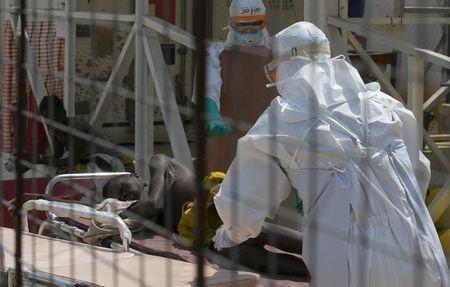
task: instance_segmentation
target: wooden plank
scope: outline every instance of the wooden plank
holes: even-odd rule
[[[72,11],[69,15],[64,11],[59,10],[37,9],[32,9],[28,8],[23,10],[26,14],[44,18],[68,21],[67,20],[71,19],[78,24],[92,24],[92,19],[95,19],[96,22],[102,21],[127,22],[131,23],[135,22],[135,14],[115,14],[111,13],[91,12]],[[17,8],[13,7],[5,10],[11,13],[17,13]]]
[[[360,24],[373,25],[387,25],[382,29],[389,29],[389,26],[392,26],[393,29],[398,29],[398,25],[446,25],[450,24],[450,17],[431,17],[394,17],[372,18],[349,18],[348,21],[352,23],[362,25]]]
[[[428,206],[428,209],[433,220],[433,222],[436,222],[449,206],[450,204],[450,180],[448,180],[444,187],[439,192]]]
[[[446,141],[450,142],[450,134],[436,134],[434,135],[430,135],[431,138],[437,142],[446,142]]]
[[[450,7],[427,7],[411,6],[407,6],[403,8],[404,13],[418,13],[423,14],[423,13],[442,14],[449,14],[450,12]]]
[[[195,36],[179,27],[168,22],[160,18],[156,17],[143,17],[143,24],[150,29],[155,31],[160,34],[165,36],[171,40],[189,48],[195,50],[196,48],[195,40]]]
[[[50,286],[82,286],[87,282],[107,287],[120,286],[163,286],[192,287],[196,276],[196,264],[147,254],[138,255],[80,243],[61,240],[24,232],[22,239],[22,260],[24,269],[43,272],[68,279],[85,282],[77,285],[65,283],[65,285],[54,283],[59,278],[55,278]],[[254,273],[229,271],[221,269],[217,270],[208,265],[204,266],[206,287],[232,286],[241,287],[255,287],[260,286],[260,276]],[[15,230],[7,228],[1,228],[3,252],[4,250],[4,268],[15,269],[15,259],[14,255],[15,245]],[[170,252],[170,249],[162,251]]]
[[[446,156],[442,151],[436,144],[433,139],[431,139],[430,135],[424,129],[424,134],[423,132],[425,142],[428,146],[448,173],[450,173],[450,164]]]
[[[435,52],[430,50],[418,48],[411,44],[402,40],[396,38],[386,33],[378,31],[374,29],[367,25],[356,24],[349,21],[330,16],[328,18],[328,23],[342,29],[347,29],[358,34],[376,41],[386,46],[405,53],[409,55],[419,56],[425,60],[450,70],[450,57]]]
[[[127,38],[119,56],[115,65],[114,66],[110,76],[100,96],[99,101],[93,114],[91,117],[90,122],[91,125],[98,128],[103,124],[106,112],[108,111],[111,105],[111,99],[107,102],[108,95],[112,92],[113,88],[115,89],[119,87],[125,77],[128,73],[135,54],[134,48],[135,46],[134,39],[136,32],[136,25],[134,25],[131,30]]]
[[[338,14],[339,18],[346,19],[348,19],[349,5],[349,0],[339,0],[339,9]],[[342,38],[345,42],[345,47],[347,52],[348,44],[348,33],[349,31],[345,29],[341,29]]]
[[[363,61],[374,74],[380,83],[387,93],[399,101],[403,103],[404,102],[401,96],[398,92],[378,66],[364,49],[354,35],[351,32],[347,35],[349,36],[349,40],[351,44],[355,49]]]
[[[348,54],[346,40],[348,38],[343,38],[345,37],[341,35],[341,33],[337,28],[333,26],[329,26],[329,36],[331,47],[331,49],[333,56],[344,55],[348,62],[349,60],[350,62],[350,58]]]
[[[429,112],[434,108],[436,104],[448,94],[450,90],[450,87],[448,86],[444,86],[437,90],[424,104],[424,110],[425,112]],[[449,82],[446,83],[450,83],[450,80]]]
[[[416,118],[419,128],[419,143],[423,142],[423,135],[422,131],[423,129],[423,110],[424,88],[424,63],[422,59],[418,56],[409,56],[408,59],[408,98],[407,102],[408,108],[412,111]],[[420,144],[421,149],[422,148],[423,144]]]
[[[450,104],[446,103],[444,103],[440,106],[439,111],[440,115],[450,115]]]
[[[377,78],[381,83],[387,90],[389,94],[398,100],[402,103],[405,104],[403,100],[400,95],[385,76],[376,64],[365,51],[353,35],[349,32],[349,37],[350,43],[354,46],[358,53],[366,64],[370,66],[370,68]],[[423,139],[430,149],[436,156],[440,162],[446,169],[450,173],[450,164],[445,155],[444,154],[430,137],[426,131],[422,129],[423,133]]]
[[[191,154],[186,135],[179,112],[178,106],[176,101],[174,88],[172,83],[167,65],[165,64],[158,36],[153,30],[145,29],[146,40],[144,42],[144,49],[154,83],[159,105],[164,119],[174,156],[180,162],[192,170],[194,168]]]
[[[72,20],[70,13],[75,10],[75,0],[66,0],[65,7],[65,12],[67,17],[67,21],[65,24],[65,31],[64,54],[64,102],[68,117],[75,117],[75,84],[73,80],[73,76],[75,75],[76,41],[76,24]]]
[[[441,243],[442,246],[444,251],[447,256],[450,255],[450,229],[448,229],[442,232],[439,232],[439,236]]]

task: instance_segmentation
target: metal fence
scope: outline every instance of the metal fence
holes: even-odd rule
[[[220,55],[222,84],[220,94],[230,96],[221,107],[222,117],[232,130],[230,138],[209,139],[204,127],[210,119],[204,108],[210,81],[207,53],[212,35],[220,34],[215,26],[214,1],[129,1],[128,5],[115,1],[20,1],[0,1],[0,41],[1,141],[0,196],[2,203],[0,218],[1,268],[0,285],[8,286],[306,286],[318,271],[310,269],[327,254],[318,232],[340,242],[353,240],[358,248],[400,262],[388,241],[368,241],[369,229],[361,229],[361,237],[349,238],[349,230],[314,217],[315,209],[329,189],[324,176],[341,177],[346,168],[334,164],[323,168],[320,148],[310,147],[312,155],[301,154],[301,142],[313,146],[322,139],[319,133],[307,134],[322,122],[352,138],[355,134],[342,124],[315,116],[307,119],[308,129],[280,124],[266,113],[258,119],[278,93],[275,88],[267,89],[264,82],[258,92],[246,91],[244,74],[254,72],[240,50]],[[398,1],[388,17],[348,17],[351,1],[306,0],[300,4],[293,1],[265,1],[270,13],[286,12],[296,17],[294,5],[302,5],[304,20],[314,23],[328,34],[334,56],[343,55],[360,69],[362,74],[379,82],[383,90],[411,110],[417,120],[419,146],[432,161],[432,186],[441,188],[428,197],[428,205],[413,206],[422,215],[426,207],[441,234],[442,244],[450,244],[446,215],[450,199],[449,136],[445,129],[450,61],[448,55],[448,5]],[[222,179],[221,175],[210,175],[223,162],[232,163],[225,154],[231,152],[234,166],[244,162],[261,173],[251,173],[248,179],[227,173],[231,202],[247,202],[246,206],[236,205],[230,213],[232,226],[238,226],[247,210],[265,210],[272,219],[258,227],[262,234],[237,247],[217,252],[210,240],[221,220],[212,200]],[[268,140],[255,149],[238,149],[237,139],[245,135],[257,120],[263,122],[268,117],[262,130]],[[354,172],[362,175],[356,192],[370,186],[367,174],[373,173],[370,161],[358,158]],[[295,151],[281,149],[277,139],[296,128],[298,145]],[[273,57],[268,49],[246,54],[260,70]],[[237,191],[248,188],[243,183],[272,192],[250,200]],[[437,113],[439,105],[443,123],[440,131],[431,131],[426,117],[432,112]],[[414,286],[425,286],[425,271],[418,262],[414,267]],[[376,209],[368,196],[351,216],[362,211]],[[440,38],[427,43],[417,31],[433,31]],[[313,115],[328,114],[319,106],[310,103],[305,109]],[[253,167],[251,153],[266,150]],[[351,272],[365,275],[366,261]],[[287,153],[297,162],[283,163],[281,153]],[[363,144],[367,144],[371,131],[366,130]],[[345,274],[347,266],[335,266]],[[366,2],[366,15],[373,7]],[[323,205],[323,209],[333,209],[334,205]],[[348,272],[353,281],[360,277]],[[307,179],[300,184],[294,178]],[[382,45],[382,52],[374,53]],[[346,250],[335,250],[338,255]],[[227,172],[228,165],[220,171]]]

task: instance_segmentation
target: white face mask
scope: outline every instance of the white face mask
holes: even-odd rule
[[[248,33],[240,34],[242,33],[233,32],[233,42],[239,45],[248,46],[255,46],[260,44],[263,40],[263,31],[259,31],[255,33]]]

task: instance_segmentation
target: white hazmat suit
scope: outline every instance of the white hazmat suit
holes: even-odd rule
[[[217,249],[233,246],[258,235],[265,218],[272,218],[293,186],[303,201],[305,214],[304,226],[303,258],[311,274],[311,287],[363,287],[448,286],[448,267],[434,226],[423,199],[430,177],[429,162],[419,150],[417,125],[413,114],[400,103],[382,92],[378,83],[364,84],[357,70],[341,58],[329,59],[329,42],[325,35],[312,23],[298,22],[274,36],[272,49],[277,63],[277,89],[280,95],[262,115],[246,136],[239,140],[237,154],[215,199],[215,206],[224,223],[213,239]]]
[[[222,85],[220,59],[220,55],[225,49],[234,45],[259,46],[267,46],[267,40],[269,39],[269,35],[265,26],[261,31],[259,37],[255,42],[252,34],[245,35],[241,35],[229,26],[226,42],[216,42],[211,44],[207,49],[206,66],[206,75],[207,79],[206,90],[206,96],[214,101],[220,109],[220,98]],[[235,20],[245,22],[265,18],[266,8],[261,0],[233,0],[229,9],[230,21]]]

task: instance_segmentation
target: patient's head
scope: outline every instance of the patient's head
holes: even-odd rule
[[[63,123],[67,122],[67,117],[66,112],[63,101],[56,96],[54,95],[51,95],[44,97],[41,101],[39,105],[39,111],[42,116],[51,120],[53,120],[59,123]]]
[[[123,175],[112,178],[104,185],[103,190],[103,198],[114,198],[123,201],[139,200],[143,191],[146,186],[144,182],[135,175],[131,174],[132,175]]]

